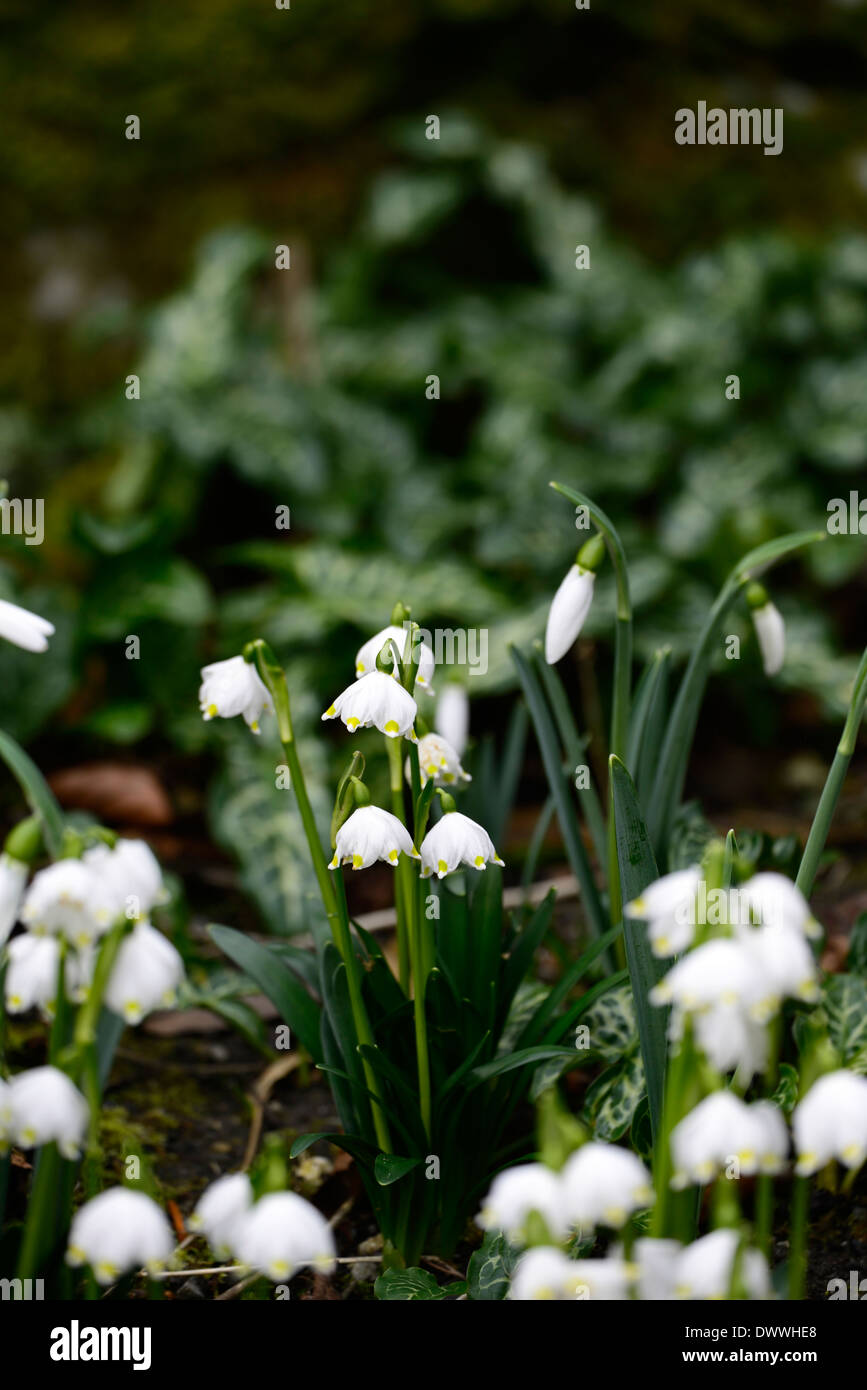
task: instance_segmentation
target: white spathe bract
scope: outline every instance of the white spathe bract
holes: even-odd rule
[[[184,973],[183,960],[173,944],[147,921],[140,921],[122,941],[106,987],[104,1000],[107,1007],[134,1026],[154,1009],[172,1005]]]
[[[644,920],[647,924],[648,935],[654,955],[666,957],[683,952],[692,942],[695,935],[697,896],[701,875],[698,865],[662,876],[649,885],[639,897],[626,905],[625,914],[628,918]]]
[[[577,1262],[569,1259],[562,1251],[554,1247],[540,1246],[530,1250],[519,1259],[512,1277],[508,1297],[515,1301],[543,1300],[552,1301],[570,1301],[576,1298],[581,1281]]]
[[[758,642],[765,674],[769,677],[778,674],[782,667],[785,656],[785,624],[781,614],[774,604],[769,601],[760,607],[751,610],[752,617]]]
[[[365,868],[378,861],[383,861],[393,866],[397,865],[400,852],[419,860],[419,855],[405,826],[394,814],[373,805],[357,808],[337,831],[335,853],[329,865],[330,870],[350,862],[354,870]]]
[[[729,1297],[735,1260],[740,1240],[739,1233],[733,1229],[723,1228],[706,1235],[685,1248],[678,1258],[676,1293],[677,1298],[693,1300],[721,1300]],[[738,1268],[739,1280],[750,1298],[763,1299],[770,1296],[770,1277],[765,1259],[757,1250],[746,1248],[741,1253]]]
[[[10,1132],[15,1142],[23,1148],[31,1148],[55,1141],[61,1154],[68,1159],[75,1159],[80,1153],[88,1123],[88,1106],[84,1096],[64,1073],[52,1066],[41,1066],[16,1075],[10,1082],[8,1101],[11,1108]]]
[[[83,1205],[72,1220],[66,1259],[73,1266],[89,1264],[98,1283],[108,1286],[125,1273],[143,1268],[153,1272],[166,1265],[175,1247],[171,1229],[161,1208],[146,1194],[118,1186],[101,1193]]]
[[[142,840],[118,839],[113,847],[101,844],[86,850],[81,860],[91,872],[99,888],[94,913],[109,925],[122,916],[132,921],[147,916],[152,908],[166,899],[160,865],[149,846]]]
[[[541,1163],[516,1165],[499,1173],[494,1179],[477,1218],[477,1224],[484,1230],[502,1230],[514,1245],[527,1242],[529,1216],[535,1212],[543,1219],[551,1238],[559,1239],[567,1235],[568,1223],[564,1220],[561,1183],[556,1173]]]
[[[310,1265],[328,1273],[334,1266],[336,1252],[333,1234],[327,1221],[313,1205],[292,1191],[266,1194],[238,1221],[234,1233],[234,1253],[241,1263],[264,1274],[275,1282],[287,1281],[301,1266]]]
[[[62,935],[74,945],[84,946],[103,933],[111,923],[100,918],[97,908],[100,897],[94,877],[84,862],[77,859],[62,859],[36,873],[24,897],[20,913],[21,921],[36,934]]]
[[[269,694],[254,665],[241,655],[208,665],[202,669],[199,702],[203,717],[206,721],[216,717],[232,718],[240,714],[254,733],[260,733],[259,721],[263,712],[271,709]]]
[[[377,658],[387,643],[394,642],[401,660],[406,659],[409,630],[392,624],[364,642],[356,655],[355,662],[356,676],[359,678],[377,670]],[[435,669],[435,660],[433,652],[429,645],[416,636],[412,652],[417,663],[416,684],[433,695],[432,681]],[[389,659],[394,667],[394,650],[389,646]]]
[[[57,992],[60,955],[60,948],[56,938],[25,933],[10,941],[7,948],[8,963],[6,972],[4,991],[7,1011],[11,1014],[23,1013],[32,1008],[53,1012]]]
[[[599,1225],[620,1228],[634,1211],[651,1205],[654,1196],[650,1175],[641,1160],[632,1152],[614,1145],[600,1142],[590,1142],[583,1145],[569,1158],[559,1176],[565,1213],[569,1224],[586,1229]]]
[[[780,1171],[788,1149],[788,1136],[781,1112],[770,1101],[749,1105],[730,1091],[721,1089],[702,1100],[672,1129],[671,1148],[674,1165],[672,1187],[682,1188],[692,1183],[704,1185],[723,1173],[729,1178],[761,1172],[774,1173]]]
[[[204,1235],[215,1254],[222,1258],[226,1257],[234,1250],[235,1234],[239,1223],[253,1205],[253,1188],[247,1173],[240,1172],[222,1176],[210,1185],[201,1196],[188,1222],[189,1228]]]
[[[455,750],[459,758],[466,749],[469,734],[470,712],[468,695],[463,685],[450,681],[444,687],[437,701],[434,724],[441,735]]]
[[[31,611],[5,600],[0,600],[0,636],[25,650],[36,653],[45,652],[48,647],[48,638],[54,634],[55,628],[51,623]]]
[[[411,742],[418,742],[413,727],[417,711],[416,702],[394,677],[383,672],[374,671],[355,682],[342,692],[321,717],[324,721],[338,716],[350,732],[355,732],[358,728],[375,727],[391,738],[407,737]]]
[[[420,847],[422,864],[421,877],[426,878],[435,873],[440,879],[463,864],[482,871],[489,862],[502,866],[504,862],[497,855],[494,845],[484,828],[460,812],[452,811],[444,814],[440,820],[426,835]]]
[[[548,664],[554,664],[560,660],[574,643],[581,631],[592,601],[595,583],[595,573],[575,563],[569,570],[557,590],[550,607],[545,634],[545,658]]]
[[[798,1156],[797,1172],[802,1175],[812,1174],[836,1158],[848,1168],[858,1169],[867,1157],[867,1079],[843,1068],[820,1077],[794,1109],[792,1122],[795,1147]]]
[[[713,939],[691,951],[680,959],[651,991],[650,998],[656,1004],[673,1003],[685,1012],[697,1011],[721,1004],[734,1005],[753,998],[755,965],[747,949],[739,942],[728,939]]]
[[[28,875],[28,865],[21,861],[3,852],[0,856],[0,947],[7,940],[11,931],[17,920]]]
[[[436,733],[429,733],[421,738],[418,745],[420,779],[422,788],[432,777],[436,786],[447,786],[472,781],[471,777],[464,771],[458,754],[452,745],[443,737]],[[407,779],[411,781],[409,759],[406,764]]]
[[[745,903],[752,920],[757,924],[788,926],[812,939],[821,936],[822,929],[812,914],[804,896],[794,883],[783,875],[771,872],[760,872],[739,887],[738,894],[741,901]]]

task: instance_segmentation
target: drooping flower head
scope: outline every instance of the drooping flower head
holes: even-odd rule
[[[0,636],[25,650],[35,653],[42,653],[48,649],[48,638],[54,634],[55,628],[51,623],[31,611],[5,600],[0,600]]]
[[[205,666],[201,672],[202,681],[199,692],[199,703],[203,717],[206,721],[217,717],[230,718],[241,714],[253,733],[260,733],[259,721],[263,712],[271,708],[269,693],[261,679],[254,664],[240,655]]]
[[[86,1131],[89,1111],[85,1098],[66,1074],[48,1064],[23,1072],[12,1078],[9,1088],[8,1102],[11,1109],[10,1132],[15,1142],[23,1148],[31,1148],[55,1141],[62,1156],[68,1159],[75,1159],[80,1153]]]
[[[581,632],[592,602],[595,584],[596,571],[603,557],[605,547],[601,536],[595,535],[580,549],[576,562],[567,573],[556,592],[549,611],[545,637],[545,660],[550,665],[556,664],[571,647]]]
[[[335,870],[341,864],[350,863],[354,870],[365,868],[380,860],[396,867],[401,852],[416,860],[420,857],[405,826],[395,815],[379,807],[370,805],[358,807],[337,831],[335,853],[328,867]]]
[[[418,748],[420,779],[423,787],[432,777],[436,786],[451,786],[472,781],[471,776],[464,771],[458,754],[452,745],[443,737],[436,733],[428,733],[420,739]],[[409,781],[410,764],[407,759],[406,770]]]
[[[357,652],[355,660],[355,671],[358,678],[377,670],[377,659],[387,644],[394,642],[400,661],[405,660],[407,655],[407,643],[410,636],[410,628],[391,624],[366,641]],[[434,653],[428,644],[416,636],[412,646],[412,655],[418,664],[415,679],[417,685],[433,694],[432,681],[435,669]],[[390,665],[396,667],[393,649],[389,648],[391,658]]]
[[[782,616],[761,584],[753,583],[747,587],[746,597],[755,629],[761,655],[765,676],[772,677],[780,672],[785,658],[785,625]]]
[[[421,877],[426,878],[435,873],[439,879],[463,865],[484,871],[488,862],[503,866],[504,861],[497,856],[494,845],[484,828],[460,812],[452,810],[445,813],[426,835],[420,847],[422,863]]]
[[[626,918],[644,920],[647,924],[648,935],[654,955],[666,957],[683,952],[694,940],[697,911],[697,895],[701,878],[701,869],[697,865],[664,875],[650,884],[639,897],[625,906]]]
[[[154,1009],[168,1007],[173,1003],[184,973],[183,960],[178,951],[166,937],[144,919],[122,941],[106,987],[104,998],[107,1007],[134,1026]]]
[[[345,689],[321,717],[323,721],[339,717],[350,732],[355,732],[358,728],[375,727],[390,738],[406,737],[413,742],[417,742],[414,726],[417,709],[415,700],[392,676],[380,671],[373,671]]]
[[[336,1255],[334,1237],[328,1222],[312,1204],[297,1194],[288,1191],[267,1194],[258,1200],[237,1222],[233,1235],[233,1251],[241,1263],[264,1274],[276,1283],[290,1279],[299,1268],[308,1264],[326,1273],[333,1268]]]
[[[83,1205],[73,1218],[65,1261],[73,1266],[89,1264],[98,1283],[102,1285],[111,1284],[124,1274],[142,1268],[153,1272],[164,1266],[171,1256],[174,1246],[171,1229],[160,1207],[147,1194],[122,1187],[117,1187],[102,1192]]]
[[[795,1146],[798,1157],[797,1172],[802,1175],[808,1175],[818,1171],[835,1158],[852,1170],[860,1168],[867,1157],[867,1078],[845,1069],[840,1069],[818,1078],[795,1108],[792,1121]]]
[[[609,1143],[591,1142],[583,1145],[568,1159],[560,1175],[565,1210],[570,1224],[586,1229],[599,1225],[620,1228],[634,1211],[649,1206],[653,1201],[653,1190],[650,1175],[641,1160],[631,1151]]]
[[[234,1250],[235,1236],[239,1223],[253,1205],[253,1188],[247,1173],[240,1172],[222,1176],[210,1185],[201,1196],[188,1222],[190,1229],[204,1235],[215,1254],[222,1258],[226,1257]]]
[[[564,1218],[563,1195],[558,1175],[542,1163],[520,1164],[504,1170],[495,1176],[476,1221],[483,1230],[502,1230],[513,1244],[526,1244],[528,1223],[533,1212],[542,1218],[551,1238],[560,1239],[567,1233],[568,1223]]]

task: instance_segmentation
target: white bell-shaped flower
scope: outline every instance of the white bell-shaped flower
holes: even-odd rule
[[[371,805],[358,807],[337,831],[335,853],[329,865],[329,869],[337,869],[340,864],[351,863],[353,870],[366,868],[378,861],[383,861],[393,866],[397,865],[400,852],[416,860],[420,857],[405,826],[395,815],[379,807]]]
[[[322,721],[338,717],[351,733],[360,728],[375,727],[390,738],[406,737],[413,742],[418,742],[413,728],[417,710],[416,702],[397,680],[384,672],[373,671],[344,690],[322,716]]]
[[[234,1253],[241,1263],[264,1274],[275,1282],[287,1281],[301,1266],[310,1265],[327,1273],[333,1268],[336,1255],[334,1237],[328,1222],[314,1206],[299,1195],[289,1191],[266,1194],[238,1221],[234,1235]]]
[[[7,946],[8,961],[4,989],[7,1012],[11,1014],[23,1013],[34,1007],[46,1012],[53,1012],[57,994],[60,950],[57,939],[49,936],[38,936],[28,932],[12,939]]]
[[[182,957],[172,943],[147,921],[140,921],[122,941],[106,987],[104,1000],[107,1007],[134,1026],[154,1009],[168,1007],[173,1003],[184,973]]]
[[[551,1169],[540,1163],[530,1163],[515,1166],[504,1170],[495,1176],[476,1221],[483,1230],[502,1230],[513,1244],[526,1244],[528,1221],[532,1213],[537,1213],[544,1221],[551,1238],[560,1239],[568,1232],[568,1223],[564,1220],[561,1185],[557,1175]]]
[[[604,1142],[588,1142],[570,1156],[560,1174],[564,1210],[569,1224],[579,1226],[582,1230],[601,1225],[619,1229],[633,1212],[651,1205],[654,1197],[650,1175],[641,1160],[629,1150]]]
[[[739,941],[716,938],[694,949],[680,959],[650,993],[651,1002],[662,1005],[671,1002],[684,1011],[693,1012],[721,1004],[736,1004],[753,998],[753,990],[755,965],[748,951]]]
[[[23,897],[28,875],[28,866],[23,862],[3,852],[0,856],[0,947],[4,944],[17,920]]]
[[[450,744],[460,759],[466,748],[469,735],[470,711],[470,703],[465,687],[454,681],[449,681],[442,690],[437,702],[434,724],[441,736]]]
[[[494,845],[484,828],[460,812],[451,811],[445,813],[426,835],[420,847],[422,864],[421,877],[426,878],[435,873],[440,879],[463,864],[482,871],[489,862],[502,866],[504,862],[497,855]]]
[[[822,928],[813,916],[806,899],[794,883],[783,875],[771,872],[760,872],[737,889],[740,898],[746,905],[751,921],[758,925],[781,925],[790,927],[811,939],[821,936]]]
[[[735,1260],[740,1240],[739,1233],[729,1227],[716,1230],[685,1247],[678,1259],[676,1297],[690,1300],[721,1300],[729,1297]],[[741,1252],[738,1268],[739,1280],[751,1299],[764,1299],[771,1295],[770,1277],[765,1259],[757,1250],[746,1249]]]
[[[377,658],[387,643],[394,642],[401,661],[406,658],[409,630],[396,625],[389,625],[364,643],[356,654],[355,663],[356,677],[359,678],[377,670]],[[432,681],[435,669],[435,660],[433,651],[417,634],[413,650],[413,655],[417,663],[416,684],[433,695]],[[393,649],[389,647],[390,665],[395,666]]]
[[[239,1223],[253,1205],[253,1189],[248,1175],[242,1172],[222,1176],[210,1185],[201,1196],[188,1222],[189,1229],[204,1235],[215,1254],[220,1258],[225,1258],[234,1250],[235,1236]]]
[[[556,664],[571,647],[581,632],[592,602],[595,585],[595,572],[576,563],[569,570],[558,588],[552,601],[548,616],[545,637],[545,660],[550,665]]]
[[[755,1021],[743,1004],[720,1004],[692,1015],[695,1042],[715,1069],[722,1073],[739,1071],[746,1083],[755,1075],[764,1072],[768,1060],[769,1044],[767,1027]],[[672,1016],[671,1037],[677,1040],[682,1030],[682,1016],[675,1012]]]
[[[113,848],[103,844],[94,846],[83,854],[82,861],[92,873],[99,889],[94,909],[95,915],[104,919],[109,927],[122,916],[132,921],[147,916],[153,907],[166,900],[161,868],[150,847],[142,840],[118,839]]]
[[[760,1172],[773,1175],[782,1172],[787,1163],[790,1143],[788,1129],[783,1113],[777,1105],[768,1100],[760,1100],[750,1105],[751,1114],[758,1128],[758,1167]]]
[[[818,971],[811,949],[805,938],[795,928],[776,922],[762,927],[741,929],[739,940],[754,962],[752,980],[746,995],[751,1016],[761,1023],[777,1014],[783,998],[794,998],[806,1002],[816,1002],[820,996]]]
[[[697,865],[662,876],[649,885],[639,897],[626,905],[625,917],[645,921],[653,953],[660,957],[666,957],[683,952],[693,942],[696,926],[697,900],[701,871]]]
[[[51,623],[31,611],[5,600],[0,600],[0,636],[27,651],[38,653],[46,651],[48,647],[48,638],[54,634],[55,628]]]
[[[635,1241],[632,1252],[632,1258],[638,1270],[636,1281],[638,1298],[643,1301],[669,1301],[674,1298],[677,1281],[679,1257],[683,1248],[679,1240],[667,1238],[641,1237]]]
[[[172,1231],[161,1208],[147,1194],[122,1187],[117,1187],[102,1192],[83,1205],[72,1220],[66,1259],[71,1266],[89,1264],[98,1283],[102,1285],[111,1284],[124,1274],[142,1268],[154,1272],[164,1267],[171,1257],[174,1247]]]
[[[752,1174],[758,1170],[763,1136],[761,1124],[747,1104],[729,1090],[720,1090],[709,1095],[691,1110],[671,1131],[671,1147],[673,1166],[672,1187],[683,1188],[692,1183],[706,1185],[724,1171],[731,1177]]]
[[[217,717],[231,718],[240,714],[254,734],[260,732],[259,722],[264,711],[270,710],[270,696],[254,664],[239,655],[207,666],[202,669],[199,702],[203,718],[207,721]]]
[[[20,913],[21,921],[35,934],[63,935],[71,943],[78,946],[87,945],[106,930],[110,923],[98,920],[93,907],[100,895],[92,873],[83,861],[69,858],[60,860],[36,873],[25,894]]]
[[[52,1066],[40,1066],[14,1076],[10,1083],[11,1133],[15,1142],[22,1148],[34,1148],[53,1141],[66,1159],[75,1159],[80,1153],[88,1123],[88,1106],[85,1098],[65,1073]]]
[[[420,739],[418,748],[420,779],[423,787],[431,777],[437,786],[450,786],[471,781],[470,775],[465,772],[461,764],[459,755],[449,742],[439,734],[429,733]],[[406,765],[407,780],[411,781],[409,759]]]
[[[514,1301],[544,1300],[551,1301],[575,1301],[581,1282],[579,1263],[568,1258],[563,1251],[551,1246],[538,1246],[529,1250],[519,1259],[512,1276],[508,1297]]]
[[[807,1175],[818,1171],[835,1158],[850,1169],[858,1169],[867,1157],[867,1078],[845,1069],[840,1069],[818,1078],[795,1108],[792,1121],[795,1148],[798,1156],[797,1173]]]
[[[765,675],[771,677],[779,673],[783,665],[785,656],[785,625],[782,615],[770,600],[761,606],[750,610],[757,637]]]

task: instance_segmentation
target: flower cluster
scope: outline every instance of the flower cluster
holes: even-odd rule
[[[190,1227],[205,1236],[215,1254],[222,1258],[233,1256],[243,1265],[277,1282],[288,1280],[303,1267],[309,1265],[323,1272],[330,1272],[334,1267],[336,1252],[333,1234],[327,1221],[310,1202],[290,1191],[268,1193],[255,1200],[252,1186],[246,1174],[238,1173],[217,1179],[201,1197],[190,1220]]]

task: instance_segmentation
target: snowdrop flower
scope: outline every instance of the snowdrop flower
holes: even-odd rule
[[[144,1193],[118,1186],[101,1193],[82,1206],[72,1221],[66,1260],[72,1266],[89,1264],[98,1283],[107,1286],[127,1272],[145,1268],[153,1272],[164,1266],[173,1252],[174,1241],[170,1227],[160,1207]]]
[[[141,920],[121,943],[105,992],[104,1001],[107,1007],[134,1026],[155,1008],[171,1006],[184,973],[182,958],[172,943],[148,922]]]
[[[416,702],[397,680],[384,672],[373,671],[344,690],[322,716],[322,721],[338,717],[352,734],[359,728],[375,727],[391,738],[407,737],[411,742],[418,742],[413,727],[417,711]]]
[[[113,848],[103,844],[94,846],[83,854],[82,861],[92,873],[99,886],[99,894],[93,910],[97,917],[105,920],[108,927],[122,915],[131,920],[146,917],[154,906],[166,900],[161,868],[150,847],[142,840],[118,839]]]
[[[365,868],[380,860],[396,866],[401,852],[415,859],[420,857],[405,826],[395,815],[381,808],[371,805],[358,807],[337,831],[335,853],[328,867],[333,870],[343,863],[351,863],[353,870]]]
[[[678,1259],[676,1296],[683,1299],[698,1300],[718,1300],[728,1298],[730,1290],[735,1259],[740,1241],[739,1232],[729,1228],[721,1228],[701,1238],[685,1248]],[[756,1250],[746,1249],[741,1252],[738,1268],[740,1281],[751,1298],[762,1299],[770,1296],[770,1278],[764,1257]]]
[[[88,1106],[84,1097],[68,1077],[54,1066],[41,1066],[19,1074],[11,1080],[8,1100],[11,1107],[10,1129],[14,1141],[23,1148],[32,1148],[54,1141],[63,1157],[74,1160],[80,1153],[88,1123]]]
[[[55,628],[51,623],[32,612],[5,600],[0,600],[0,636],[25,650],[36,653],[45,652],[48,647],[48,638],[54,634]]]
[[[741,943],[728,939],[714,939],[691,951],[680,959],[650,993],[651,1002],[662,1005],[672,1002],[684,1011],[693,1012],[721,1004],[738,1004],[743,998],[752,998],[750,991],[754,983],[755,966],[748,952]]]
[[[793,1112],[793,1135],[798,1158],[796,1172],[804,1176],[817,1172],[835,1157],[849,1169],[859,1169],[867,1156],[867,1079],[843,1068],[818,1078]]]
[[[17,920],[28,875],[28,865],[4,852],[0,857],[0,947],[7,940],[11,931]]]
[[[804,937],[792,928],[778,921],[759,928],[747,929],[739,940],[754,963],[752,979],[745,996],[749,1001],[750,1014],[759,1022],[764,1022],[778,1011],[782,999],[790,997],[813,1003],[820,997],[817,968],[811,950]]]
[[[653,1201],[653,1190],[650,1176],[641,1160],[630,1151],[611,1144],[599,1142],[590,1142],[583,1145],[568,1159],[560,1175],[565,1213],[570,1224],[586,1229],[598,1225],[621,1227],[635,1210],[649,1206]]]
[[[458,811],[450,811],[445,813],[426,835],[420,847],[422,864],[421,877],[426,878],[435,872],[440,879],[463,864],[483,871],[489,862],[502,866],[504,862],[497,855],[493,843],[484,828]]]
[[[250,1180],[246,1173],[241,1172],[221,1177],[211,1184],[201,1196],[188,1222],[189,1229],[204,1234],[215,1255],[225,1259],[234,1248],[234,1239],[238,1224],[253,1205],[253,1192]]]
[[[814,939],[821,936],[822,928],[813,916],[806,900],[795,884],[783,875],[770,872],[760,872],[737,889],[739,897],[746,905],[752,920],[758,924],[780,924],[791,927],[809,938]]]
[[[715,1069],[723,1073],[738,1070],[746,1081],[765,1070],[768,1057],[768,1030],[752,1018],[745,1008],[738,1004],[720,1004],[693,1015],[694,1040]],[[672,1016],[670,1034],[671,1040],[678,1040],[682,1032],[682,1016],[675,1012]]]
[[[578,1262],[571,1260],[558,1248],[541,1246],[529,1250],[518,1262],[512,1277],[508,1297],[514,1301],[543,1300],[563,1301],[575,1299],[581,1284],[581,1273]]]
[[[537,1213],[544,1221],[550,1236],[559,1240],[567,1234],[568,1226],[563,1217],[561,1186],[557,1174],[541,1163],[528,1163],[506,1169],[495,1176],[476,1223],[484,1230],[502,1230],[513,1244],[524,1244],[528,1237],[527,1226],[531,1213]]]
[[[765,1136],[765,1128],[753,1114],[750,1106],[728,1090],[720,1090],[709,1095],[690,1111],[672,1130],[671,1143],[674,1171],[671,1182],[673,1188],[682,1189],[692,1182],[703,1186],[736,1163],[736,1176],[753,1174],[757,1171]]]
[[[8,962],[5,980],[5,992],[6,1008],[10,1014],[24,1013],[33,1008],[53,1012],[57,993],[60,950],[57,938],[26,933],[11,940],[7,948]]]
[[[783,665],[785,654],[785,625],[782,616],[761,585],[754,584],[748,587],[747,598],[760,650],[765,675],[771,677],[779,673]]]
[[[644,920],[647,924],[648,935],[653,953],[662,958],[683,952],[693,941],[696,923],[697,895],[702,872],[697,865],[662,876],[650,884],[638,898],[626,905],[625,914],[628,918]]]
[[[460,757],[466,749],[469,731],[469,700],[465,687],[450,680],[442,691],[436,704],[435,726]]]
[[[79,859],[62,859],[36,873],[24,897],[20,915],[21,921],[36,934],[64,935],[74,945],[86,945],[103,932],[110,923],[98,921],[93,909],[97,894],[95,881],[87,866]]]
[[[336,1254],[334,1239],[329,1223],[313,1205],[297,1194],[287,1191],[264,1195],[238,1222],[234,1236],[234,1253],[241,1263],[266,1275],[275,1282],[287,1281],[301,1266],[310,1265],[327,1273],[333,1268]]]
[[[377,657],[387,643],[394,641],[402,662],[407,654],[407,639],[409,635],[408,629],[395,625],[390,625],[364,643],[356,655],[355,662],[356,676],[359,678],[377,670]],[[433,652],[428,644],[420,640],[417,633],[412,653],[417,662],[416,683],[431,694],[435,693],[431,684],[435,668],[435,660]],[[389,658],[394,666],[394,651],[389,647]]]
[[[595,583],[595,573],[576,563],[569,570],[555,593],[548,615],[545,637],[545,658],[548,665],[556,664],[572,646],[580,633],[591,605]]]
[[[434,732],[421,737],[418,748],[420,777],[422,788],[431,777],[437,786],[447,786],[472,780],[462,767],[458,753],[446,739]],[[406,767],[407,779],[410,780],[410,765],[407,759]]]
[[[230,718],[241,714],[250,729],[256,734],[260,733],[259,721],[263,712],[270,710],[270,696],[254,665],[240,655],[205,666],[201,672],[202,681],[199,691],[199,705],[205,721],[218,717]]]

